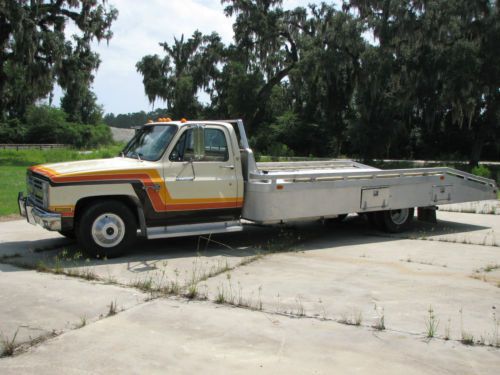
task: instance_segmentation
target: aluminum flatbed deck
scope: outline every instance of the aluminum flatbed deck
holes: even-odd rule
[[[496,198],[497,187],[495,181],[447,167],[383,170],[349,160],[334,160],[330,161],[310,162],[258,163],[249,174],[245,189],[245,205],[242,217],[260,223],[273,223],[316,218],[328,218],[350,213],[362,213],[418,207],[427,207],[443,204],[492,199]]]

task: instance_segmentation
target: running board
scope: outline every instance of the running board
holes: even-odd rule
[[[147,238],[150,239],[166,238],[188,236],[199,235],[213,233],[225,233],[242,231],[243,227],[240,221],[229,221],[227,222],[219,222],[195,224],[167,226],[163,227],[153,227],[147,228]]]

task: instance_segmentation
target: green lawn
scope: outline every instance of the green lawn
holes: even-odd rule
[[[118,144],[83,153],[77,150],[69,149],[39,150],[0,150],[0,216],[10,215],[18,213],[17,196],[19,191],[25,191],[26,177],[26,169],[30,166],[39,164],[66,161],[92,159],[112,157],[118,155],[124,145]]]
[[[0,216],[18,213],[17,198],[18,191],[25,191],[26,171],[26,167],[18,166],[0,166]]]

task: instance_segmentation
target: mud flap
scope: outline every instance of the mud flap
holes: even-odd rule
[[[436,211],[438,210],[438,206],[430,206],[426,207],[418,207],[417,210],[417,216],[419,221],[422,221],[435,224],[436,222],[437,224]]]

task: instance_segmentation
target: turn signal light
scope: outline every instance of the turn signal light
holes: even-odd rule
[[[169,122],[173,121],[171,119],[167,117],[168,118],[159,118],[158,117],[157,122]]]

